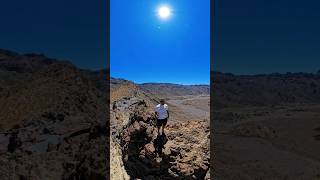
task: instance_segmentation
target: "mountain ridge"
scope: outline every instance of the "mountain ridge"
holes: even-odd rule
[[[1,132],[0,137],[0,178],[5,179],[73,179],[77,178],[84,179],[97,179],[104,180],[107,173],[105,166],[107,157],[108,128],[107,123],[108,107],[103,95],[97,84],[75,66],[69,62],[52,59],[40,54],[20,54],[9,51],[0,50],[0,128]]]

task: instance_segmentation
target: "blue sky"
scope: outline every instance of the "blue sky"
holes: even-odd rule
[[[214,0],[213,8],[214,18],[214,31],[213,35],[214,39],[214,44],[213,48],[214,60],[212,64],[212,69],[224,72],[229,72],[237,74],[249,74],[270,73],[277,72],[281,73],[292,72],[315,72],[320,69],[320,38],[319,34],[320,30],[320,1],[316,1],[308,0],[304,1],[298,0],[258,0],[254,1],[250,0]]]
[[[56,58],[71,61],[80,68],[93,69],[102,69],[107,67],[107,24],[106,1],[102,0],[94,0],[90,1],[86,0],[29,0],[25,1],[12,0],[8,1],[2,1],[0,7],[0,48],[16,51],[20,53],[42,53],[52,58]]]
[[[111,72],[113,76],[125,78],[141,82],[171,82],[192,84],[199,83],[209,83],[209,0],[173,0],[169,1],[149,0],[111,0]],[[224,72],[230,72],[238,74],[250,74],[280,72],[315,72],[320,69],[320,22],[320,1],[276,0],[259,0],[255,1],[247,0],[213,0],[213,7],[214,19],[213,23],[214,27],[213,35],[214,39],[212,69]],[[34,0],[23,1],[14,0],[2,2],[0,8],[0,48],[26,53],[43,53],[50,57],[71,61],[79,67],[89,69],[101,69],[107,67],[107,26],[106,1],[95,0],[91,1],[83,0],[56,0],[52,1]],[[171,5],[173,12],[172,18],[166,22],[160,21],[155,12],[158,6],[166,3]]]
[[[150,82],[166,82],[184,84],[209,84],[210,60],[210,0],[189,0],[185,1],[177,0],[166,1],[156,0],[111,0],[110,31],[110,56],[111,76],[132,80],[137,83]],[[157,8],[163,4],[168,5],[172,10],[172,16],[166,21],[161,20],[157,15]]]

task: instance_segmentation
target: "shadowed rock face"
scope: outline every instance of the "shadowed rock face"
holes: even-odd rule
[[[151,109],[152,104],[148,104],[144,99],[134,98],[125,98],[114,103],[116,107],[111,110],[111,132],[113,141],[117,142],[122,150],[121,154],[123,161],[124,170],[132,179],[136,178],[145,179],[205,179],[206,174],[208,180],[209,164],[209,148],[208,139],[209,128],[204,121],[194,122],[190,121],[182,122],[173,122],[169,124],[165,135],[158,135],[155,126],[155,120],[154,115]]]
[[[32,54],[22,55],[0,49],[0,131],[4,133],[0,135],[0,179],[105,179],[107,172],[105,168],[107,143],[106,138],[108,130],[106,119],[108,114],[107,105],[103,98],[102,94],[95,82],[88,78],[84,72],[80,71],[72,64],[47,58],[42,55]]]
[[[0,50],[0,70],[15,72],[22,73],[31,73],[36,71],[42,68],[43,67],[57,62],[56,60],[48,58],[41,54],[27,54],[21,55],[17,53],[5,50]]]

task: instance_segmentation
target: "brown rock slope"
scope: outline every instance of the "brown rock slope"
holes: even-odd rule
[[[125,170],[119,173],[117,169],[111,170],[111,174],[116,180],[117,174],[126,174],[132,179],[202,179],[209,178],[209,130],[208,123],[203,121],[187,121],[182,122],[176,121],[169,121],[166,135],[158,136],[155,126],[155,120],[153,112],[153,108],[156,102],[143,92],[139,92],[141,96],[133,97],[126,97],[127,93],[120,99],[112,102],[111,109],[111,130],[112,140],[122,151],[116,156],[111,158],[111,162],[117,162],[118,157],[121,156],[123,161],[122,168]],[[119,179],[126,179],[126,177]]]
[[[0,124],[1,128],[0,141],[0,175],[1,179],[105,179],[107,171],[105,167],[106,159],[106,135],[109,129],[106,126],[107,107],[105,102],[102,98],[100,90],[75,67],[70,63],[53,60],[40,55],[31,54],[27,55],[22,55],[2,50],[0,52],[0,67],[1,81],[6,83],[1,84],[0,93]]]

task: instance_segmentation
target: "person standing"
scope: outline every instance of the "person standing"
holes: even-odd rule
[[[160,100],[160,104],[157,105],[155,109],[155,113],[157,118],[157,125],[158,131],[158,135],[160,135],[160,129],[162,126],[162,135],[166,134],[164,132],[164,130],[166,125],[169,117],[168,105],[164,103],[166,102],[164,101],[166,100],[162,99]]]

